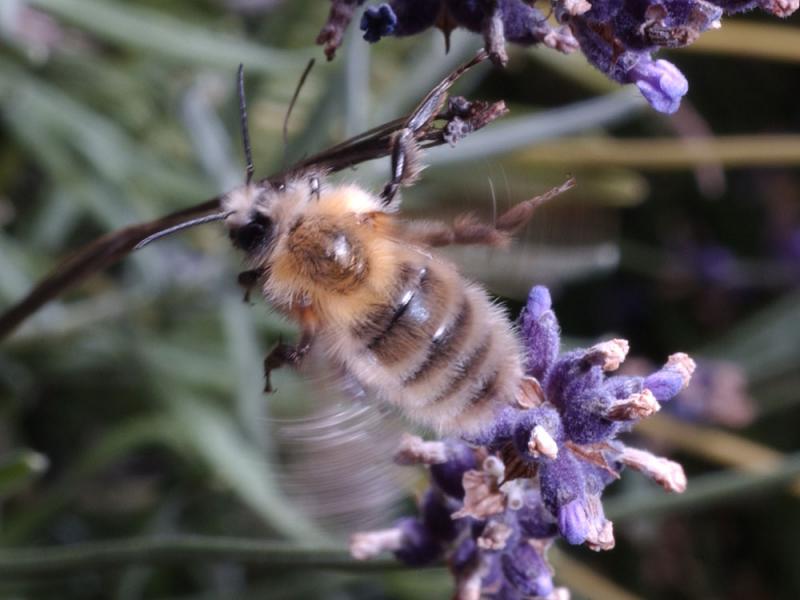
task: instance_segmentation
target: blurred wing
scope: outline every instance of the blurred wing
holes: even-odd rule
[[[466,119],[471,131],[477,130],[505,113],[505,106],[502,102],[496,103],[478,103],[469,115],[454,115],[442,111],[446,104],[447,94],[454,83],[469,69],[487,59],[488,55],[481,50],[474,58],[458,67],[433,88],[408,116],[394,120],[363,133],[297,163],[276,179],[296,171],[300,171],[312,168],[334,172],[345,169],[363,162],[388,156],[392,152],[394,135],[404,129],[410,130],[421,148],[430,148],[447,142],[446,136],[447,124],[440,123],[437,127],[434,121],[443,120],[449,123],[454,117]]]
[[[414,471],[396,466],[391,459],[408,424],[389,408],[379,404],[351,377],[326,366],[323,358],[314,355],[303,369],[302,392],[307,410],[295,407],[295,414],[271,419],[272,434],[278,445],[278,454],[283,457],[278,469],[283,490],[292,502],[329,533],[346,535],[360,529],[389,526],[395,515],[397,504],[408,497]]]

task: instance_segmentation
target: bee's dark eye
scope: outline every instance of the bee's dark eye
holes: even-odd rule
[[[252,252],[267,245],[272,235],[273,225],[271,219],[261,214],[256,213],[253,217],[251,221],[240,227],[230,231],[230,236],[233,243],[236,247],[248,253]]]

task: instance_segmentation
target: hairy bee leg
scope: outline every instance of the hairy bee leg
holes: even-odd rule
[[[527,224],[530,220],[538,207],[555,197],[567,191],[576,185],[576,181],[574,177],[569,177],[565,182],[552,188],[544,193],[525,201],[517,204],[502,214],[497,218],[494,226],[499,231],[512,235]]]
[[[457,244],[462,245],[478,245],[501,246],[508,242],[509,238],[508,234],[497,230],[493,225],[481,222],[471,215],[465,215],[460,217],[452,224],[431,221],[412,223],[405,228],[403,237],[411,242],[432,247],[440,247]]]
[[[299,367],[303,359],[307,355],[311,348],[312,336],[308,333],[304,333],[296,346],[294,346],[280,342],[273,348],[264,360],[265,393],[271,393],[275,391],[271,384],[271,372],[287,364],[293,367]]]
[[[419,158],[419,148],[412,128],[408,127],[400,131],[394,138],[392,142],[391,163],[391,179],[384,187],[380,197],[384,206],[391,204],[395,198],[400,187],[410,185],[417,179],[420,172]]]
[[[455,219],[452,225],[436,221],[420,221],[407,223],[403,226],[402,233],[403,238],[411,242],[432,247],[440,247],[457,244],[462,245],[474,245],[505,246],[510,240],[512,235],[530,221],[537,207],[553,197],[562,193],[575,185],[575,180],[571,178],[564,183],[542,194],[520,203],[514,206],[499,216],[494,224],[481,222],[478,218],[470,214],[461,215]]]
[[[241,272],[236,279],[238,283],[245,291],[243,298],[243,302],[248,303],[250,302],[250,295],[253,289],[263,274],[263,269],[254,269]]]

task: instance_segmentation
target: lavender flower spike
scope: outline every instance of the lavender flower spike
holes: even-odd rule
[[[675,462],[622,444],[616,436],[660,408],[660,402],[668,400],[687,386],[695,364],[686,354],[673,354],[662,368],[646,377],[615,373],[627,356],[629,343],[619,338],[558,356],[559,340],[558,325],[547,288],[534,287],[520,321],[521,341],[529,352],[528,375],[520,380],[517,392],[479,434],[463,440],[426,441],[406,435],[396,459],[403,464],[427,464],[433,484],[421,500],[419,518],[402,519],[391,529],[354,536],[351,551],[356,558],[365,558],[390,549],[405,564],[422,565],[444,558],[454,576],[457,600],[566,600],[568,591],[553,587],[552,573],[546,559],[547,550],[559,536],[572,545],[582,544],[592,550],[610,550],[615,544],[613,525],[604,514],[601,495],[625,467],[635,469],[668,491],[680,493],[688,485],[682,467]],[[640,53],[627,52],[626,68],[641,58]],[[656,70],[660,63],[648,62]]]
[[[654,61],[648,56],[642,58],[627,74],[628,80],[636,85],[644,97],[657,111],[669,114],[675,113],[680,106],[681,99],[688,91],[688,82],[682,73],[671,63],[662,59]]]

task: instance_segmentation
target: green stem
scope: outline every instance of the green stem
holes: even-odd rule
[[[359,572],[401,570],[407,567],[389,558],[362,562],[352,559],[344,549],[329,547],[304,547],[284,542],[264,541],[238,538],[192,535],[170,535],[78,544],[60,547],[8,549],[0,552],[0,580],[21,579],[47,575],[64,574],[118,568],[133,564],[163,565],[224,560],[270,568],[289,569],[320,569]],[[615,521],[646,515],[650,516],[703,508],[718,502],[766,492],[784,485],[800,474],[800,453],[795,453],[769,472],[748,474],[730,471],[698,477],[691,480],[687,492],[681,495],[667,495],[660,491],[641,493],[615,499],[606,504],[606,514]]]
[[[393,560],[355,561],[344,549],[302,547],[281,542],[225,537],[193,535],[171,535],[125,539],[116,541],[83,543],[58,547],[17,549],[0,551],[0,580],[118,568],[133,564],[146,565],[183,564],[191,562],[223,560],[284,570],[291,569],[325,569],[360,572],[389,570],[407,568]]]
[[[304,60],[299,54],[267,47],[246,41],[234,33],[225,33],[207,29],[199,24],[191,24],[179,16],[171,16],[163,12],[129,4],[112,3],[95,0],[28,0],[29,4],[112,43],[172,59],[181,64],[190,63],[232,69],[240,63],[245,63],[249,70],[270,73],[282,71],[293,72],[302,67]]]

